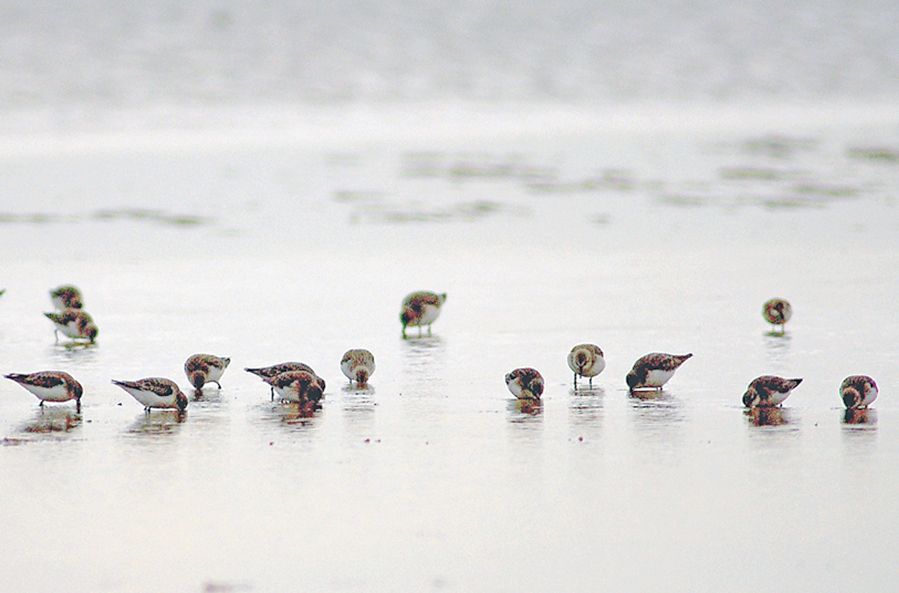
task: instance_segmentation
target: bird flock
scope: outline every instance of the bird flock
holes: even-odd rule
[[[276,395],[283,404],[296,404],[302,413],[311,414],[320,407],[326,388],[325,380],[308,365],[301,362],[283,362],[268,366],[243,369],[262,379],[270,388],[272,402]],[[57,342],[59,333],[73,340],[95,342],[99,331],[91,316],[85,311],[82,292],[74,285],[64,285],[50,291],[50,299],[57,311],[44,314],[53,324]],[[66,402],[74,400],[79,411],[83,394],[83,386],[67,372],[54,370],[29,373],[12,373],[5,376],[35,395],[43,406],[45,402]],[[174,381],[159,376],[134,380],[111,380],[114,384],[126,391],[149,412],[153,409],[171,409],[184,413],[190,400]],[[631,393],[653,390],[660,391],[676,372],[693,354],[671,354],[654,352],[639,357],[624,379]],[[425,326],[430,336],[432,323],[438,319],[447,297],[446,293],[416,291],[403,298],[400,314],[402,337],[406,340],[408,327],[417,327],[420,337]],[[779,407],[804,379],[762,375],[750,382],[742,398],[743,405],[750,409],[766,409]],[[207,383],[221,388],[220,380],[230,364],[230,358],[207,354],[193,354],[184,363],[184,371],[189,383],[199,394]],[[575,391],[579,378],[586,379],[591,389],[593,378],[602,373],[606,365],[603,352],[596,344],[584,343],[573,346],[567,357],[567,363],[573,374]],[[839,388],[839,395],[847,410],[865,409],[878,397],[878,388],[874,379],[865,375],[852,375],[844,379]],[[527,402],[539,402],[546,384],[540,372],[533,368],[517,368],[504,375],[508,390],[518,399]],[[350,349],[341,358],[340,369],[350,383],[365,388],[376,367],[373,354],[365,349]],[[781,335],[792,315],[791,303],[781,298],[771,298],[763,304],[762,315]]]

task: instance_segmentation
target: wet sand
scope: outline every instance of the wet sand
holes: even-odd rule
[[[4,150],[1,159],[0,246],[6,255],[0,282],[0,356],[5,372],[66,369],[86,386],[82,414],[65,405],[39,410],[35,398],[8,380],[0,383],[0,524],[9,543],[0,557],[4,591],[74,591],[518,591],[531,590],[800,591],[891,590],[898,523],[899,419],[895,300],[899,283],[897,124],[890,119],[875,127],[828,121],[797,126],[709,125],[623,126],[550,135],[473,127],[471,133],[379,139],[340,129],[321,144],[284,134],[224,144],[198,131],[186,144],[138,136],[122,147],[82,138],[40,139],[26,151]],[[232,357],[221,391],[208,387],[181,421],[171,413],[144,414],[110,379],[165,375],[188,387],[180,365],[194,351]],[[263,383],[240,369],[292,359],[308,362],[329,382],[323,409],[310,419],[272,402]],[[78,284],[100,329],[97,345],[83,349],[53,343],[46,289],[66,281]],[[636,358],[649,351],[694,352],[658,398],[628,397],[623,377]],[[421,288],[448,292],[448,301],[431,337],[401,341],[398,311],[403,294]],[[749,379],[767,373],[806,377],[781,411],[747,416],[739,401]],[[598,342],[609,364],[591,392],[572,393],[565,357],[572,344]],[[548,381],[543,406],[528,411],[511,400],[502,376],[515,366],[536,366]],[[872,374],[882,393],[869,414],[846,417],[836,391],[844,375]],[[340,355],[351,346],[374,351],[378,366],[367,392],[347,388],[339,371]],[[786,296],[796,311],[784,337],[769,335],[760,306],[770,296]]]

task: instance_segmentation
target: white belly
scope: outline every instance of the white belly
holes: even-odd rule
[[[145,407],[166,408],[172,408],[176,407],[176,399],[174,395],[166,397],[161,397],[153,393],[127,387],[123,387],[123,389],[135,398],[140,403]]]
[[[207,382],[217,382],[222,376],[226,368],[221,368],[213,366],[209,366],[209,369]]]
[[[647,387],[661,387],[671,379],[675,372],[675,370],[663,371],[665,370],[649,370],[647,374],[644,384]]]
[[[433,305],[427,304],[429,305],[424,305],[419,323],[419,325],[429,325],[435,321],[439,316],[440,312],[440,308]]]
[[[366,377],[371,377],[374,371],[374,365],[371,366],[362,364],[352,365],[351,361],[341,363],[341,370],[348,379],[352,381],[356,380],[357,373],[363,369],[366,373]]]
[[[355,380],[355,375],[353,372],[352,362],[353,361],[349,360],[341,363],[341,370],[344,375],[350,380]]]
[[[867,406],[872,403],[877,399],[878,393],[878,389],[871,389],[867,394],[863,400],[861,406]]]
[[[600,357],[596,357],[592,365],[586,365],[581,372],[582,376],[590,378],[599,375],[604,369],[606,365],[604,359]]]
[[[787,391],[786,393],[773,392],[769,395],[768,405],[773,406],[779,405],[788,398],[792,391]]]
[[[292,385],[285,387],[274,387],[275,392],[278,394],[281,400],[285,400],[296,403],[300,401],[299,393]]]
[[[73,398],[66,389],[64,383],[51,388],[22,384],[25,388],[39,399],[43,401],[60,402],[68,401]]]
[[[65,304],[63,302],[61,297],[52,297],[52,303],[54,307],[58,310],[62,311],[66,308]]]
[[[54,323],[55,327],[59,331],[64,335],[70,338],[76,338],[80,337],[76,322],[73,321],[66,325]]]

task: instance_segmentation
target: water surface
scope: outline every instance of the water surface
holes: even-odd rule
[[[46,138],[0,156],[0,247],[3,253],[0,352],[4,372],[67,369],[86,386],[83,411],[62,405],[40,410],[34,398],[8,380],[0,384],[0,521],[7,541],[0,559],[0,589],[20,592],[69,591],[597,591],[890,591],[894,575],[899,478],[898,319],[895,313],[899,263],[898,167],[879,151],[899,148],[896,121],[876,125],[740,126],[594,127],[562,135],[465,128],[452,136],[351,140],[339,133],[322,144],[275,134],[225,144],[198,132],[187,141],[150,134],[112,143],[82,137]],[[233,357],[222,387],[193,400],[184,419],[159,411],[149,414],[109,380],[165,375],[187,386],[180,365],[194,351]],[[323,410],[308,419],[270,401],[265,385],[240,369],[284,360],[305,360],[329,381]],[[95,347],[56,345],[46,319],[49,286],[78,283],[101,332]],[[634,359],[649,351],[694,352],[660,397],[629,398],[623,378]],[[449,300],[432,336],[401,341],[397,312],[404,293],[423,288],[449,292]],[[806,378],[782,410],[747,416],[739,402],[748,380],[766,372]],[[587,341],[602,345],[609,365],[590,391],[573,392],[565,357],[572,344]],[[881,386],[882,397],[866,415],[846,416],[835,391],[844,375],[871,373]],[[543,405],[524,409],[511,399],[502,377],[515,366],[535,366],[548,380]],[[351,346],[371,348],[379,365],[366,392],[348,387],[339,372],[340,355]],[[771,336],[760,314],[761,302],[776,294],[790,299],[796,312],[785,336]]]

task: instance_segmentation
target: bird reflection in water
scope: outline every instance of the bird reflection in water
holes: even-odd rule
[[[843,413],[843,424],[848,425],[858,425],[873,428],[877,422],[877,414],[875,409],[846,409]]]
[[[744,411],[744,413],[751,424],[755,426],[775,426],[788,425],[791,421],[789,411],[783,408],[777,407],[755,407]]]
[[[582,388],[569,390],[572,396],[569,400],[569,411],[572,422],[579,425],[592,425],[602,417],[604,390],[600,386],[587,389]]]
[[[790,335],[776,331],[772,331],[764,334],[764,340],[768,359],[773,362],[781,361],[789,352],[791,339]]]
[[[355,383],[344,384],[341,390],[345,394],[357,396],[357,399],[366,401],[370,401],[375,392],[374,386],[370,384],[366,384],[365,386],[360,386],[354,382]]]
[[[528,422],[530,418],[534,418],[541,417],[543,412],[543,405],[542,400],[521,400],[517,399],[509,402],[510,422]]]
[[[683,403],[668,391],[637,391],[628,395],[628,404],[632,412],[628,415],[635,434],[656,447],[662,447],[664,452],[670,450],[672,444],[680,441],[683,437],[682,427],[686,418]]]
[[[82,417],[80,413],[72,410],[70,406],[64,406],[55,407],[45,406],[35,413],[35,418],[26,423],[22,428],[22,432],[37,434],[65,433],[77,428],[82,424]]]
[[[187,411],[182,412],[175,410],[165,410],[163,411],[155,411],[151,413],[144,413],[133,422],[128,430],[129,433],[143,435],[174,434],[187,417]]]
[[[95,358],[98,344],[95,342],[87,342],[73,341],[55,343],[49,347],[48,352],[50,360],[58,362],[61,365],[67,365],[77,361],[80,365],[90,362]]]
[[[407,358],[407,364],[411,366],[417,366],[433,363],[433,355],[438,354],[442,354],[445,349],[445,345],[441,336],[425,336],[421,338],[412,338],[402,341],[403,349]]]
[[[318,402],[304,402],[300,403],[286,403],[279,407],[278,412],[282,424],[293,425],[305,426],[314,424],[317,417],[316,412],[322,409],[322,405]]]
[[[648,401],[664,401],[670,399],[670,393],[664,390],[650,389],[637,389],[639,390],[629,391],[628,396],[631,400]]]

